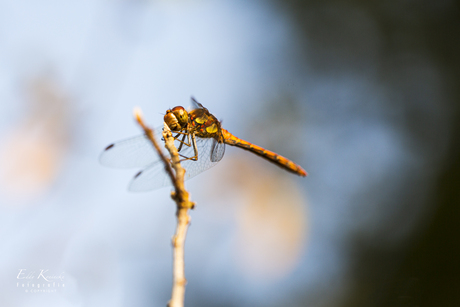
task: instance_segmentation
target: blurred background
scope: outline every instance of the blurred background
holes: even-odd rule
[[[146,193],[129,193],[126,186],[137,171],[105,168],[98,164],[98,156],[109,143],[142,133],[131,116],[134,106],[140,106],[149,125],[160,126],[166,109],[178,105],[189,106],[191,94],[210,110],[231,133],[274,151],[302,165],[310,176],[299,178],[243,150],[228,147],[220,164],[186,183],[196,204],[186,243],[186,306],[460,306],[459,226],[460,210],[460,107],[460,4],[456,0],[420,1],[220,1],[103,0],[66,1],[0,0],[0,306],[165,306],[171,291],[172,251],[170,241],[175,229],[175,208],[168,188]],[[41,270],[59,277],[64,287],[52,286],[53,292],[31,292],[39,287]]]

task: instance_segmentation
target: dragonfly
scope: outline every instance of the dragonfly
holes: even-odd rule
[[[214,166],[223,158],[225,151],[225,145],[235,146],[251,152],[269,161],[290,172],[303,177],[307,176],[307,172],[299,165],[288,159],[276,153],[236,137],[221,126],[221,122],[202,105],[192,97],[192,109],[187,112],[184,107],[178,106],[167,110],[164,116],[164,121],[173,133],[175,145],[181,158],[181,164],[185,171],[185,181]],[[170,178],[165,171],[163,162],[146,135],[141,135],[116,142],[107,146],[98,159],[102,165],[118,168],[143,168],[134,177],[129,185],[129,190],[135,192],[148,191],[172,185]],[[156,128],[153,135],[159,142],[163,142],[162,136],[163,128]],[[171,161],[169,153],[164,149],[162,149],[165,156]]]

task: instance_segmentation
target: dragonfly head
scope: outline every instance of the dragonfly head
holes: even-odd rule
[[[168,110],[167,109],[165,116],[164,115],[164,120],[171,130],[176,131],[178,131],[187,126],[188,120],[189,120],[187,111],[182,107],[181,106],[177,106],[173,108]]]

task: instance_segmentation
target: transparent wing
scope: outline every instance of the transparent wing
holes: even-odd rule
[[[192,108],[193,109],[204,109],[203,105],[200,103],[192,96],[191,98]]]
[[[153,146],[146,135],[141,135],[116,142],[107,146],[98,159],[102,165],[117,168],[126,168],[143,167],[159,160],[158,154],[154,150]],[[161,141],[163,128],[162,126],[154,130],[154,136],[160,144],[164,142]]]
[[[129,185],[129,190],[135,192],[140,192],[154,190],[163,187],[172,185],[171,178],[166,174],[164,163],[161,161],[157,161],[146,168],[135,175],[135,176],[131,181]]]
[[[216,163],[220,161],[223,157],[225,152],[225,143],[220,143],[215,140],[214,141],[211,151],[211,161]]]
[[[222,158],[225,151],[225,143],[218,143],[214,138],[196,138],[196,142],[198,153],[198,161],[186,160],[181,162],[182,167],[186,170],[185,177],[185,181],[216,165]],[[129,186],[129,190],[139,192],[152,190],[166,186],[171,186],[172,184],[170,179],[164,169],[164,165],[160,160],[151,164],[145,169],[140,172],[134,177]],[[181,149],[180,154],[186,157],[192,157],[195,155],[193,147],[183,145]]]
[[[127,168],[144,167],[153,163],[159,161],[159,157],[150,141],[146,135],[141,135],[116,142],[107,146],[98,159],[102,165],[117,168]],[[162,139],[163,126],[161,126],[154,130],[154,136],[162,149],[165,156],[169,157],[168,153],[164,148],[164,142]],[[173,132],[173,136],[178,136],[178,139],[183,140],[182,135]],[[180,141],[176,139],[175,144],[177,148],[180,148]],[[182,150],[185,150],[187,146],[182,146],[180,153],[182,154]]]
[[[116,142],[107,146],[101,154],[99,158],[100,163],[105,166],[117,168],[127,168],[144,167],[153,163],[159,161],[159,157],[150,141],[146,135],[140,135],[134,137]],[[169,157],[169,153],[164,149],[164,142],[162,139],[163,125],[154,130],[154,136],[156,139],[166,157]],[[176,147],[180,148],[180,140],[184,139],[182,134],[178,134],[173,132],[173,136],[177,136],[175,143]],[[183,145],[180,151],[181,155],[187,148],[187,146]],[[184,141],[188,141],[186,137]]]
[[[210,168],[214,166],[222,159],[225,149],[225,143],[219,143],[213,138],[201,138],[197,137],[196,140],[198,152],[198,161],[188,160],[181,162],[181,165],[186,169],[185,180],[189,179]],[[191,150],[190,155],[193,156],[193,149],[188,149]]]

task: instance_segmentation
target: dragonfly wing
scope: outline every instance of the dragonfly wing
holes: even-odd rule
[[[143,167],[148,166],[134,177],[129,186],[129,190],[134,191],[148,191],[163,187],[172,185],[169,177],[164,169],[164,164],[160,159],[149,139],[144,135],[140,135],[135,137],[117,142],[108,146],[102,153],[99,159],[100,163],[106,166],[121,168]],[[197,137],[196,142],[198,154],[198,161],[186,160],[180,162],[186,171],[185,178],[187,180],[210,168],[222,159],[225,149],[224,143],[219,143],[213,138],[201,138]],[[181,145],[182,135],[172,132],[176,138],[175,142],[176,148],[180,148],[181,159],[191,158],[195,156],[195,151],[193,146]],[[164,142],[162,139],[162,127],[155,130],[154,135],[167,159],[170,159],[170,155],[164,148]]]
[[[146,135],[140,135],[131,138],[116,142],[106,147],[106,148],[101,154],[99,158],[100,163],[105,166],[120,168],[126,168],[143,167],[159,160],[159,157],[150,141]],[[154,130],[154,136],[162,148],[163,141],[161,141],[162,127]]]
[[[218,162],[223,158],[225,151],[225,143],[219,143],[217,140],[213,139],[214,141],[212,145],[211,153],[211,157],[210,158],[212,162]]]
[[[222,143],[218,143],[212,138],[196,138],[196,141],[198,153],[198,161],[186,160],[181,162],[182,167],[186,170],[185,177],[185,181],[212,167],[218,163],[222,157],[226,146]],[[164,168],[164,165],[162,161],[157,161],[150,165],[145,169],[141,171],[134,177],[129,186],[130,191],[138,192],[154,190],[163,187],[172,185],[172,183]],[[192,146],[183,146],[180,153],[183,157],[194,157],[194,150]],[[212,160],[213,150],[215,151],[215,155],[219,158],[217,161]]]
[[[172,185],[171,178],[167,175],[163,161],[157,161],[135,175],[129,185],[129,190],[135,192],[140,192],[154,190],[163,187]]]
[[[214,166],[219,162],[222,156],[218,159],[213,158],[213,148],[220,148],[221,146],[216,147],[215,143],[217,143],[214,138],[201,138],[197,137],[196,141],[198,153],[198,161],[188,160],[182,161],[181,164],[186,171],[185,176],[185,180],[189,179]],[[194,154],[193,148],[189,148],[185,153],[193,158]],[[219,154],[223,155],[224,150],[224,144],[223,144],[223,149],[218,149]]]
[[[192,105],[192,109],[204,109],[203,105],[200,103],[192,96],[191,99]]]

